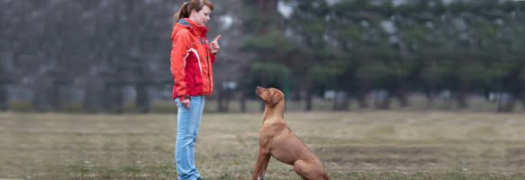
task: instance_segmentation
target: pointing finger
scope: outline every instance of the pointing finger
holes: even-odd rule
[[[212,41],[214,42],[218,42],[219,38],[220,40],[221,35],[219,35]]]

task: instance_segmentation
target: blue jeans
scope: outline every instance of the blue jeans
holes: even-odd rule
[[[190,99],[190,107],[189,109],[182,105],[178,98],[174,99],[178,109],[177,120],[177,132],[175,146],[175,159],[177,171],[178,178],[176,179],[183,180],[193,180],[200,179],[200,175],[195,165],[194,160],[194,149],[198,134],[200,124],[202,117],[205,101],[205,96],[191,96]]]

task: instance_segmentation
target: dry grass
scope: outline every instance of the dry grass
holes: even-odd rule
[[[294,132],[303,139],[323,161],[329,174],[335,179],[524,179],[523,174],[517,174],[525,170],[525,119],[522,114],[454,113],[430,112],[388,112],[302,113],[287,113],[286,118]],[[0,115],[0,178],[49,179],[175,179],[176,174],[173,161],[174,137],[176,126],[175,115],[77,115],[55,114],[23,114],[5,113]],[[204,116],[196,149],[196,162],[204,179],[249,179],[255,163],[258,148],[257,141],[257,133],[261,120],[261,113],[251,114],[208,114]],[[267,179],[298,179],[290,167],[271,159],[267,173]]]

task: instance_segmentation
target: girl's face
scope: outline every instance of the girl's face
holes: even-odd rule
[[[209,16],[211,12],[210,8],[208,6],[204,5],[202,9],[200,11],[192,10],[191,14],[190,16],[193,21],[198,24],[202,26],[206,26],[204,25],[210,20],[210,16]]]

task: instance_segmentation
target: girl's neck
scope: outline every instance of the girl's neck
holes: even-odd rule
[[[190,16],[189,19],[195,23],[196,24],[200,26],[202,26],[204,25],[198,24],[196,20]]]

